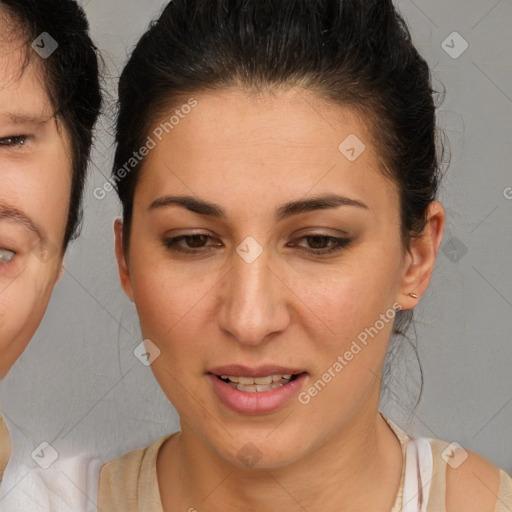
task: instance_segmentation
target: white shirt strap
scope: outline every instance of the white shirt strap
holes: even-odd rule
[[[424,438],[408,439],[406,447],[405,472],[404,483],[402,512],[426,512],[430,490],[430,484],[432,479],[433,469],[433,459],[431,447],[428,439]]]

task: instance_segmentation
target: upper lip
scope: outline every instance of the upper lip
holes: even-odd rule
[[[286,367],[274,365],[266,365],[255,367],[250,367],[242,365],[228,365],[216,367],[209,370],[208,373],[218,376],[226,375],[229,376],[233,376],[254,377],[252,378],[263,377],[273,375],[301,374],[307,372],[303,369],[292,367]]]

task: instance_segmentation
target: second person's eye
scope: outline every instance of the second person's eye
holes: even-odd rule
[[[0,265],[3,264],[7,264],[11,262],[14,258],[16,254],[12,251],[5,249],[1,249],[0,247]]]
[[[15,147],[19,146],[23,146],[27,143],[28,136],[24,135],[15,135],[11,136],[0,138],[0,146]]]

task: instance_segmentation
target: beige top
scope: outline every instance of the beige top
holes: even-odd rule
[[[102,512],[164,512],[160,497],[156,466],[157,456],[160,448],[166,440],[177,432],[168,436],[163,436],[145,448],[128,452],[119,458],[104,465],[101,471],[98,498],[98,509]],[[416,441],[402,430],[386,416],[382,415],[395,433],[401,444],[404,461],[399,489],[395,502],[390,512],[401,512],[412,510],[416,512],[446,512],[445,498],[446,490],[446,463],[441,454],[451,444],[440,440],[421,438],[424,456],[425,452],[425,445],[430,448],[425,458],[419,449],[414,460],[420,471],[411,471],[412,462],[411,447]],[[500,487],[494,512],[512,512],[512,478],[500,468]],[[422,494],[422,488],[425,495],[423,503],[414,504],[408,496],[404,502],[404,483],[407,479],[405,491],[413,498]],[[409,475],[406,480],[406,470]],[[407,449],[407,444],[412,445]]]
[[[10,442],[7,428],[3,419],[0,415],[0,481],[1,481],[10,456]]]

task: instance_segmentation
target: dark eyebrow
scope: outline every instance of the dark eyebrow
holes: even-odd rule
[[[43,238],[40,230],[32,220],[25,214],[21,211],[15,208],[6,206],[0,205],[0,220],[5,219],[9,221],[12,221],[17,223],[26,229],[34,233],[41,239]]]
[[[364,202],[333,194],[328,194],[302,200],[294,201],[286,203],[278,208],[275,213],[275,217],[276,221],[281,221],[291,216],[316,210],[333,209],[342,206],[352,206],[369,210],[369,208]],[[189,196],[165,196],[153,201],[149,207],[149,211],[170,206],[181,206],[197,214],[214,217],[222,220],[226,220],[227,216],[224,210],[219,205]]]

